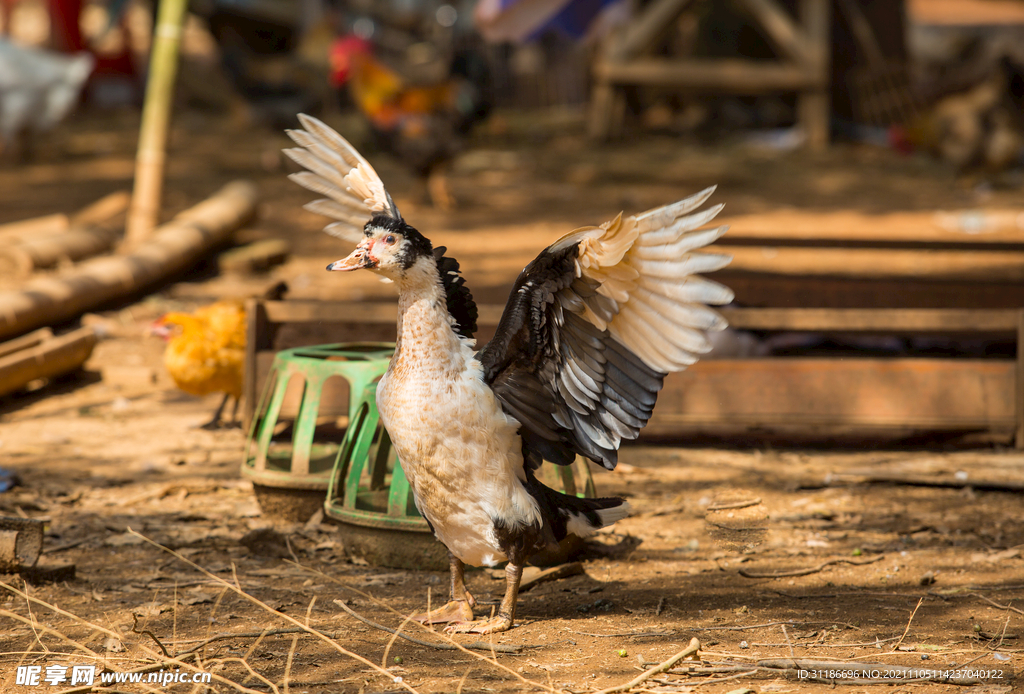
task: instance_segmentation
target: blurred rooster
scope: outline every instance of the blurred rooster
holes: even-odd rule
[[[246,337],[246,314],[242,300],[224,300],[197,309],[192,313],[172,312],[161,317],[150,327],[150,332],[163,338],[168,342],[164,355],[164,366],[179,388],[190,395],[202,396],[212,393],[224,393],[224,397],[210,421],[201,426],[206,430],[222,427],[222,414],[229,398],[234,398],[232,416],[228,426],[236,425],[238,405],[242,394]],[[263,295],[267,299],[279,299],[287,290],[285,283],[279,283]]]
[[[1024,155],[1024,69],[1005,56],[988,78],[968,90],[942,98],[926,113],[908,127],[906,135],[910,145],[933,152],[956,166],[961,173],[974,169],[995,172],[1020,164]]]
[[[76,104],[80,93],[96,62],[91,55],[83,52],[69,57],[50,51],[16,45],[0,37],[0,151],[15,150],[15,158],[28,158],[32,136],[49,130],[66,117]]]
[[[331,51],[332,82],[336,87],[347,86],[352,101],[368,122],[378,148],[392,154],[426,181],[428,195],[436,208],[451,209],[453,200],[447,189],[446,170],[449,163],[462,149],[473,126],[485,118],[491,110],[490,73],[483,56],[471,50],[456,52],[445,80],[429,85],[410,85],[398,74],[373,56],[368,42],[352,37],[343,37],[335,42]]]

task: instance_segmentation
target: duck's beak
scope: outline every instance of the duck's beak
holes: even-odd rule
[[[328,265],[326,269],[329,271],[351,271],[360,269],[376,267],[377,263],[374,259],[370,257],[366,249],[362,247],[357,247],[348,257],[334,262]]]

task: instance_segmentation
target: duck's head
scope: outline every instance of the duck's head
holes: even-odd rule
[[[403,219],[380,214],[375,216],[364,226],[364,238],[350,255],[327,266],[328,271],[351,271],[361,269],[368,269],[388,279],[395,281],[402,279],[421,257],[433,260],[433,249],[430,241],[414,228],[405,223]]]

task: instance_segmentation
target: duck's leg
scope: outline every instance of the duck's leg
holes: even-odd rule
[[[451,633],[472,633],[487,634],[501,632],[509,630],[514,622],[518,594],[524,566],[520,563],[509,561],[506,566],[506,578],[507,582],[506,591],[496,615],[490,618],[476,621],[450,624],[444,631]]]
[[[466,588],[464,578],[464,564],[449,551],[451,582],[451,596],[449,602],[443,606],[425,613],[413,616],[412,619],[425,624],[443,623],[472,622],[474,616],[473,611],[476,601]]]

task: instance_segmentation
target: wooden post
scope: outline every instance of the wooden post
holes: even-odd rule
[[[1024,450],[1024,308],[1018,314],[1016,355],[1015,404],[1016,431],[1015,436],[1015,448]]]
[[[828,148],[830,133],[829,66],[830,34],[830,7],[829,0],[801,0],[800,6],[801,22],[808,38],[811,60],[807,62],[808,69],[812,70],[817,78],[813,88],[799,93],[798,100],[798,119],[806,135],[806,144],[812,151],[820,151]]]
[[[156,227],[160,211],[167,138],[178,59],[179,47],[188,0],[163,0],[158,4],[159,12],[154,27],[148,79],[137,154],[133,195],[127,221],[124,245],[129,250],[148,238]]]
[[[259,395],[257,391],[258,379],[258,372],[257,356],[260,351],[271,347],[268,337],[268,320],[266,310],[263,302],[257,299],[249,299],[245,301],[246,321],[246,342],[245,359],[243,373],[243,392],[242,421],[243,431],[248,433],[251,428]]]

